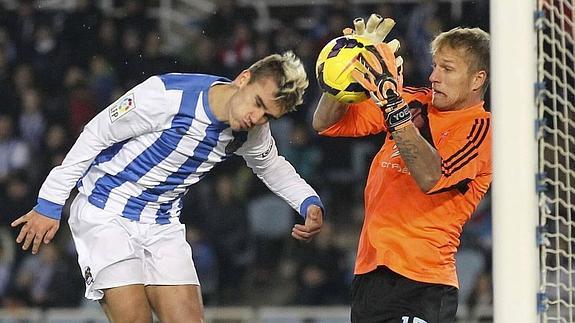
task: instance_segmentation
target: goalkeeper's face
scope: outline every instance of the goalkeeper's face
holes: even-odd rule
[[[477,104],[482,100],[481,93],[481,87],[485,79],[478,74],[480,73],[484,76],[484,72],[471,72],[469,64],[468,53],[462,49],[456,49],[449,47],[444,47],[437,50],[433,56],[433,70],[429,78],[432,85],[433,93],[432,104],[439,110],[446,111],[463,109]]]
[[[233,94],[228,102],[228,116],[229,124],[232,129],[237,131],[248,130],[254,126],[263,124],[271,120],[280,118],[285,112],[275,99],[278,87],[271,77],[265,77],[250,83],[250,71],[244,71],[238,76],[234,82],[238,86],[237,91]]]

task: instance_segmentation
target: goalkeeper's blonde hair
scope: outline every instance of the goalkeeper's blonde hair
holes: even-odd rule
[[[435,38],[431,44],[431,53],[434,54],[442,48],[447,47],[455,49],[462,49],[466,52],[468,65],[471,72],[485,71],[488,76],[490,65],[490,35],[486,32],[479,28],[465,28],[457,27],[442,33]],[[488,78],[483,85],[482,92],[484,94],[488,85]]]
[[[303,97],[305,90],[309,84],[304,67],[300,59],[292,52],[289,51],[282,54],[272,54],[258,61],[248,68],[251,74],[249,83],[254,82],[264,77],[272,77],[278,86],[278,90],[274,98],[286,112],[294,111],[298,105],[303,104]]]

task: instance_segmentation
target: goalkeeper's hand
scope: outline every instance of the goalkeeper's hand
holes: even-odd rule
[[[368,50],[356,56],[356,68],[351,72],[354,79],[370,92],[371,98],[382,111],[384,115],[386,126],[389,132],[393,132],[411,124],[411,114],[408,106],[401,96],[401,88],[400,71],[397,66],[393,50],[390,46],[384,43],[378,43],[376,46],[371,45],[364,47]]]
[[[344,36],[354,34],[367,38],[375,45],[382,43],[395,25],[395,21],[391,18],[384,18],[380,15],[374,13],[370,15],[366,25],[363,18],[359,17],[354,19],[353,23],[354,25],[354,29],[350,28],[345,28],[343,31]],[[397,69],[397,80],[400,88],[402,87],[403,81],[403,59],[400,55],[395,58],[395,65]],[[395,55],[401,46],[399,40],[394,39],[386,43]]]

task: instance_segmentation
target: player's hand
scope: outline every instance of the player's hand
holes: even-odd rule
[[[59,220],[56,220],[43,215],[33,210],[31,211],[12,222],[10,226],[15,227],[24,224],[22,227],[20,232],[16,239],[17,244],[23,243],[21,248],[26,251],[32,245],[32,254],[37,254],[42,243],[47,244],[53,239],[59,227]]]
[[[371,14],[368,20],[367,24],[365,24],[364,19],[360,17],[354,19],[353,23],[354,25],[354,29],[347,28],[343,31],[345,35],[351,34],[353,33],[360,36],[367,38],[372,41],[373,44],[377,44],[383,41],[395,25],[395,21],[391,18],[384,18],[377,14]]]
[[[342,33],[345,35],[355,34],[367,38],[375,45],[382,43],[395,25],[395,21],[391,18],[385,18],[375,13],[371,14],[366,25],[363,18],[359,17],[354,19],[353,23],[354,25],[354,29],[350,28],[345,28]],[[399,72],[398,75],[400,82],[403,83],[402,71],[403,67],[403,58],[398,55],[395,59],[396,66]],[[400,47],[400,40],[394,39],[386,43],[392,50],[396,54]]]
[[[372,99],[382,110],[388,131],[393,132],[411,123],[411,114],[407,105],[401,96],[402,82],[401,72],[396,65],[393,49],[385,43],[380,43],[374,46],[370,45],[365,47],[367,51],[358,55],[357,59],[356,67],[352,72],[352,77],[367,90],[369,91]]]
[[[300,224],[295,224],[292,230],[291,236],[297,239],[303,241],[309,241],[316,235],[320,232],[323,224],[323,213],[320,207],[316,205],[311,205],[308,207],[304,226]]]

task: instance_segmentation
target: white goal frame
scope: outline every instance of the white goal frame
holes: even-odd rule
[[[536,0],[494,0],[490,2],[491,60],[491,92],[494,157],[494,178],[492,187],[493,229],[493,265],[494,319],[495,323],[507,323],[511,322],[534,323],[538,322],[537,297],[539,282],[539,266],[536,233],[538,222],[538,211],[536,185],[537,163],[537,143],[535,137],[535,121],[537,117],[534,95],[534,86],[536,82],[537,60],[536,34],[534,26],[534,14],[536,10]]]

